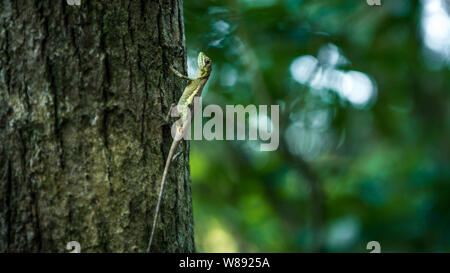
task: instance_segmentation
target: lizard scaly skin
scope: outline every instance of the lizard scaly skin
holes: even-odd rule
[[[190,111],[191,111],[194,98],[201,95],[204,87],[208,80],[212,70],[212,63],[211,59],[201,52],[198,54],[198,68],[196,77],[192,79],[184,75],[183,75],[172,67],[169,68],[180,78],[188,80],[188,84],[185,89],[176,107],[180,114],[180,118],[177,122],[176,127],[175,137],[172,142],[166,162],[161,181],[157,204],[153,221],[152,229],[146,252],[150,252],[153,238],[158,218],[163,192],[165,184],[167,179],[168,171],[175,154],[175,152],[184,134],[186,129],[188,129],[191,119]]]

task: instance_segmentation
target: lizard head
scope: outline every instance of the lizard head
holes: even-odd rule
[[[212,68],[212,63],[211,59],[202,52],[200,52],[198,56],[198,67],[203,73],[207,73],[211,72]]]

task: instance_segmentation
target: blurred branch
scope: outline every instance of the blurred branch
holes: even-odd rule
[[[311,190],[312,214],[313,240],[312,252],[322,251],[323,240],[322,237],[323,230],[324,208],[324,202],[325,198],[321,186],[321,182],[319,177],[311,166],[299,155],[292,154],[288,148],[285,138],[283,138],[281,134],[289,121],[289,113],[285,114],[283,113],[280,122],[280,139],[281,153],[288,161],[292,168],[296,169],[306,180]],[[250,61],[248,62],[247,71],[252,74],[251,79],[252,90],[256,91],[254,95],[262,103],[269,105],[274,105],[276,102],[267,90],[264,80],[259,69],[259,61],[252,50],[247,47],[251,44],[246,31],[245,22],[241,22],[241,26],[238,28],[239,36],[246,45],[245,49]],[[230,1],[233,10],[237,12],[240,10],[236,1]],[[311,79],[312,78],[315,73],[312,73]]]
[[[285,140],[281,140],[280,142],[282,154],[293,168],[298,170],[299,172],[307,181],[311,191],[312,213],[313,237],[313,251],[321,251],[323,243],[323,235],[324,203],[324,194],[322,190],[321,182],[317,174],[307,162],[300,156],[294,155],[290,152],[288,148]]]
[[[443,2],[445,9],[449,15],[450,17],[450,0],[443,0]]]

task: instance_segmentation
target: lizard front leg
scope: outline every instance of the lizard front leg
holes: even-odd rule
[[[188,80],[189,81],[193,81],[193,79],[189,78],[190,77],[184,75],[171,66],[170,67],[171,71],[178,77],[182,79]]]

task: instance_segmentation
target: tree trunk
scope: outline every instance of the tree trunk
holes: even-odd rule
[[[179,98],[183,88],[183,82],[175,77],[168,68],[172,64],[179,69],[186,71],[184,32],[181,0],[163,0],[81,1],[81,6],[69,6],[66,1],[42,0],[2,0],[0,4],[0,252],[67,252],[66,245],[69,241],[79,241],[82,252],[145,252],[148,242],[165,158],[171,143],[170,126],[161,124],[161,116],[168,112],[169,106]],[[156,252],[194,252],[192,206],[187,152],[172,165],[152,248]]]

